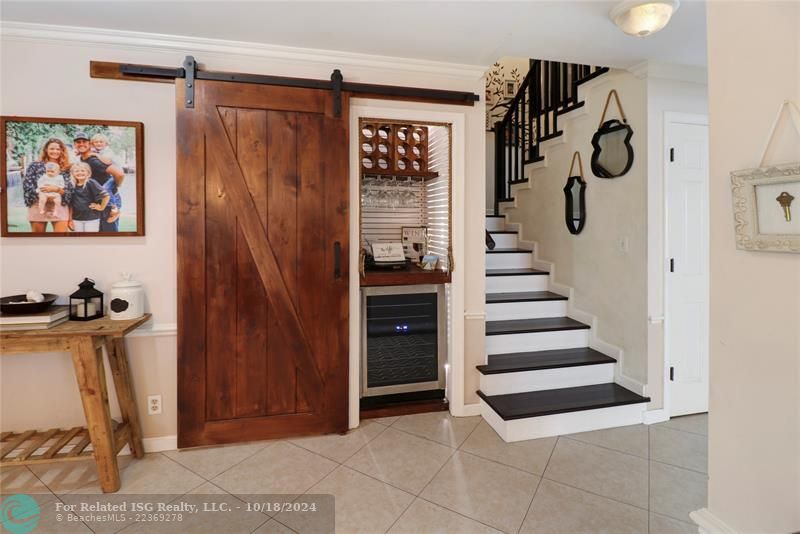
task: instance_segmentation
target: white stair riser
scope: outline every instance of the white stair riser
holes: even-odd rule
[[[491,253],[487,252],[485,256],[486,258],[486,269],[505,269],[528,268],[532,268],[532,253],[528,252],[512,253]]]
[[[614,382],[614,363],[589,365],[508,373],[480,375],[480,390],[487,395],[498,395],[592,385]]]
[[[492,234],[491,236],[495,242],[497,248],[518,248],[518,234]]]
[[[638,424],[643,423],[643,416],[646,404],[642,403],[558,414],[505,421],[481,399],[481,413],[484,419],[498,434],[505,442],[513,442],[589,431]]]
[[[485,221],[485,228],[490,231],[495,230],[505,230],[505,219],[497,217],[486,217]]]
[[[503,276],[490,276],[486,277],[486,294],[497,293],[505,293],[535,291],[546,291],[548,288],[549,276],[543,274],[539,275]]]
[[[571,330],[493,335],[486,335],[486,354],[499,354],[536,351],[587,347],[589,340],[589,330],[584,328],[579,330]]]
[[[561,317],[566,316],[567,309],[566,300],[556,300],[552,301],[535,301],[503,303],[490,303],[486,304],[486,320],[488,321],[554,317]]]

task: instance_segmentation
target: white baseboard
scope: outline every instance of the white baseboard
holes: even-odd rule
[[[623,387],[641,396],[646,396],[646,388],[644,384],[625,375],[621,371],[621,365],[619,362],[616,367],[614,381]]]
[[[150,438],[143,438],[143,444],[145,453],[152,453],[177,450],[177,435],[169,435],[171,436],[166,436]],[[130,455],[131,453],[129,446],[125,445],[119,452],[120,455]]]
[[[144,438],[143,441],[144,448],[146,453],[150,453],[177,450],[177,435],[168,435],[170,436],[165,436],[149,438]]]
[[[643,423],[648,425],[667,421],[671,418],[665,409],[657,409],[655,410],[645,411],[643,419]]]
[[[481,406],[479,402],[475,404],[471,404],[463,406],[460,414],[452,414],[452,415],[461,417],[476,416],[481,415]]]
[[[726,524],[720,519],[713,514],[706,508],[703,508],[689,513],[690,518],[699,526],[698,531],[701,534],[738,534],[738,532]]]
[[[177,323],[156,323],[154,324],[146,325],[131,332],[126,337],[151,337],[172,336],[177,335]]]

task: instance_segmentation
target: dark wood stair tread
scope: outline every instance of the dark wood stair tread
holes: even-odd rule
[[[525,159],[523,162],[524,165],[540,162],[545,160],[545,158],[542,154],[541,156],[537,156],[530,158]]]
[[[494,293],[486,294],[486,303],[504,303],[521,302],[544,301],[551,301],[568,300],[568,297],[547,291],[533,291],[529,292],[505,293]]]
[[[486,269],[486,276],[516,276],[539,275],[547,275],[550,273],[548,272],[535,269],[525,268],[513,268],[509,269]]]
[[[475,366],[484,375],[560,368],[615,363],[615,359],[593,349],[587,348],[561,349],[529,352],[488,355],[488,364]]]
[[[505,254],[512,253],[528,253],[528,254],[532,253],[532,250],[523,249],[515,248],[496,248],[492,250],[487,250],[486,253],[500,254],[507,253]]]
[[[497,199],[497,202],[500,203],[507,202],[511,202],[515,200],[514,197],[509,197],[507,198],[503,198]]]
[[[524,333],[536,333],[541,332],[589,329],[590,326],[575,320],[568,317],[547,317],[547,318],[487,321],[486,324],[486,335],[498,335]]]
[[[500,218],[505,219],[505,215],[487,215],[484,217],[489,218]]]
[[[489,396],[480,391],[476,393],[504,420],[511,420],[618,406],[650,402],[649,398],[641,396],[615,383],[605,383],[596,385]]]
[[[489,230],[487,231],[491,234],[518,234],[518,230]]]

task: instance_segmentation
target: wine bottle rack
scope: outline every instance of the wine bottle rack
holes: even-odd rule
[[[439,174],[428,170],[428,127],[406,124],[374,122],[362,122],[359,136],[360,140],[360,167],[362,174],[401,176],[434,177]]]

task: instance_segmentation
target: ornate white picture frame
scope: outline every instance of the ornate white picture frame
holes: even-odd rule
[[[731,173],[731,182],[733,201],[733,209],[737,249],[757,251],[800,253],[800,162],[736,171]],[[788,198],[784,193],[797,198],[786,206]]]

